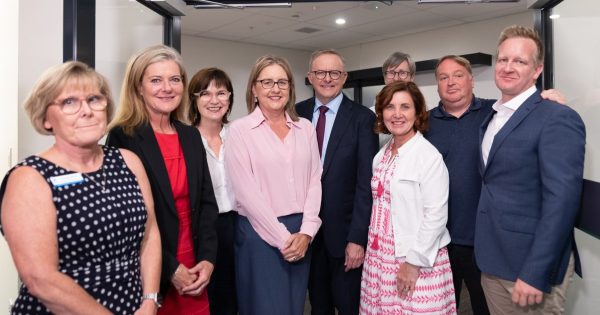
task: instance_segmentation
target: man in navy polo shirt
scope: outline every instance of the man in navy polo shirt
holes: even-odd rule
[[[479,127],[490,112],[496,100],[478,98],[473,95],[474,84],[470,62],[465,58],[454,55],[447,55],[438,60],[435,72],[440,100],[439,105],[429,111],[429,130],[425,136],[440,152],[448,169],[450,182],[448,229],[452,240],[448,247],[454,282],[457,305],[458,306],[463,280],[469,291],[473,313],[477,315],[489,313],[481,283],[481,274],[475,263],[473,251],[476,214],[481,188],[481,177],[478,170],[479,156]],[[546,90],[541,96],[564,104],[565,100],[557,90]]]

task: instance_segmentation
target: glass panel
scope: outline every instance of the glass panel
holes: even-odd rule
[[[148,46],[162,44],[163,40],[163,17],[152,11],[136,1],[110,0],[96,1],[96,69],[102,74],[108,78],[114,100],[118,104],[120,90],[128,60],[131,55]]]
[[[381,90],[384,86],[385,85],[381,85],[377,86],[373,86],[363,87],[362,92],[363,100],[363,104],[369,108],[374,106],[375,104],[375,99],[377,95]]]
[[[564,1],[553,9],[552,14],[560,14],[559,18],[553,20],[554,36],[554,44],[555,86],[566,95],[568,105],[576,110],[582,117],[586,125],[587,139],[584,178],[600,182],[600,123],[600,110],[600,60],[597,55],[600,50],[600,37],[594,32],[600,29],[600,1],[594,0],[577,0],[575,1]]]
[[[346,88],[341,91],[349,98],[349,99],[354,100],[354,88]]]
[[[600,50],[600,37],[596,34],[600,27],[600,1],[594,0],[570,0],[561,2],[551,12],[561,16],[553,20],[554,48],[555,86],[567,97],[567,104],[580,114],[586,125],[586,150],[584,174],[585,179],[596,182],[600,182],[600,113],[600,60],[597,55]],[[597,293],[600,289],[600,279],[597,272],[600,265],[600,240],[577,229],[575,234],[582,267],[586,276],[582,279],[578,277],[573,277],[573,281],[569,289],[565,314],[594,314],[598,312],[599,303]]]

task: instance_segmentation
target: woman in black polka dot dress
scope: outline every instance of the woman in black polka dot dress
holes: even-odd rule
[[[54,134],[55,145],[40,154],[28,157],[9,172],[2,185],[1,225],[23,284],[11,314],[155,314],[157,309],[152,293],[158,292],[160,272],[160,238],[154,216],[149,184],[141,162],[132,152],[97,145],[106,131],[107,119],[113,105],[105,79],[83,63],[69,62],[47,71],[35,86],[25,104],[25,108],[36,130],[43,134]]]

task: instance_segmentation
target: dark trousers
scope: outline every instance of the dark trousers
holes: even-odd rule
[[[490,315],[487,305],[484,292],[481,285],[481,272],[475,263],[474,252],[474,248],[471,246],[465,246],[453,244],[448,245],[448,250],[451,266],[455,291],[457,308],[459,307],[460,297],[462,286],[462,282],[464,281],[469,292],[472,309],[474,315]]]
[[[287,315],[303,315],[311,258],[311,248],[309,247],[303,259],[293,263],[286,262],[278,249],[267,244],[255,231],[246,217],[239,215],[236,226],[235,245],[236,283],[238,295],[238,302],[240,315],[264,315],[268,314]],[[292,233],[299,232],[302,221],[302,214],[295,214],[277,218]]]
[[[218,245],[216,263],[208,288],[211,315],[236,315],[238,311],[237,295],[235,283],[234,246],[234,239],[235,223],[238,213],[234,211],[230,211],[225,213],[219,214],[217,221],[217,229]]]
[[[352,269],[347,272],[344,271],[344,258],[331,257],[328,252],[323,241],[321,233],[318,233],[313,242],[313,256],[311,266],[309,284],[309,297],[311,305],[311,315],[335,315],[335,309],[337,309],[340,315],[353,315],[358,314],[360,301],[360,288],[362,272],[362,266],[356,269]]]

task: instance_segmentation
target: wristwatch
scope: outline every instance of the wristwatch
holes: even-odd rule
[[[158,299],[158,293],[154,292],[156,293],[148,293],[143,295],[142,300],[150,300],[154,302],[156,304],[157,308],[160,308],[161,306]]]

